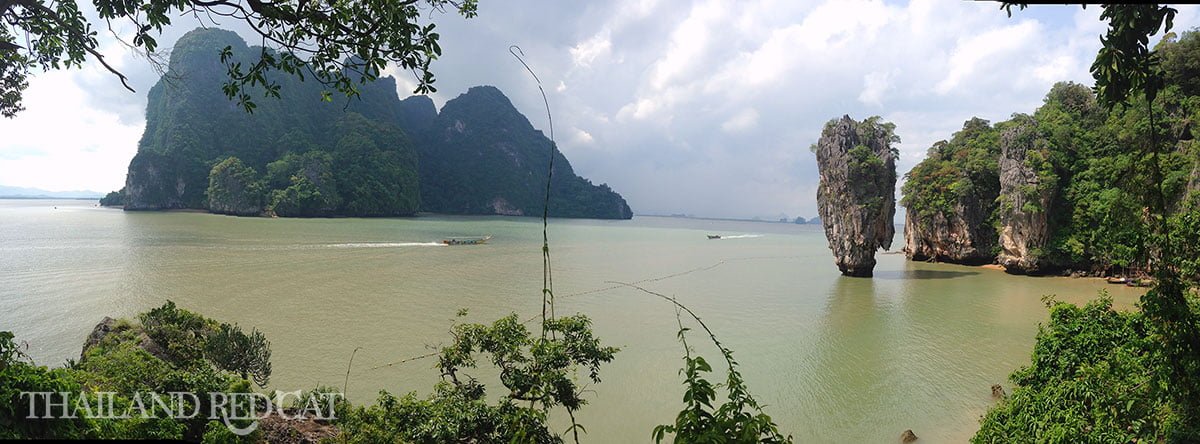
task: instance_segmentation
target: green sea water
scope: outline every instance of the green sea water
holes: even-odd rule
[[[557,313],[586,313],[603,342],[622,348],[615,361],[601,369],[602,383],[588,386],[588,405],[577,415],[591,443],[648,442],[654,425],[671,422],[682,405],[682,349],[676,338],[676,313],[667,302],[616,282],[632,283],[676,298],[696,312],[734,352],[748,385],[780,426],[800,442],[892,442],[910,428],[926,443],[967,441],[992,401],[990,387],[1027,362],[1038,324],[1047,320],[1043,294],[1079,304],[1108,289],[1118,307],[1131,308],[1141,292],[1091,279],[1017,277],[986,268],[908,262],[899,254],[879,254],[874,279],[840,277],[819,226],[638,217],[630,221],[550,220],[550,231]],[[468,322],[487,322],[516,311],[524,320],[541,313],[541,220],[531,218],[434,216],[396,219],[265,219],[178,212],[129,212],[95,207],[92,201],[0,200],[0,330],[13,330],[39,364],[56,365],[78,356],[85,336],[104,316],[129,317],[170,300],[214,319],[260,328],[272,342],[274,371],[270,388],[289,390],[345,384],[354,402],[373,402],[379,391],[427,393],[438,378],[431,359],[408,360],[445,343],[457,310],[469,307]],[[447,236],[493,235],[487,245],[445,247],[436,243]],[[697,335],[689,342],[716,363],[718,354]],[[724,239],[708,240],[705,234],[722,234]],[[899,232],[892,250],[903,247]],[[348,379],[346,369],[357,347]]]

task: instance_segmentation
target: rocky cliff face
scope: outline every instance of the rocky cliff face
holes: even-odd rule
[[[988,214],[985,203],[977,199],[962,199],[957,202],[949,216],[939,213],[924,218],[910,208],[906,215],[905,226],[905,243],[904,252],[910,260],[946,262],[970,265],[980,265],[992,262],[994,258],[993,251],[997,240],[994,228],[986,222]]]
[[[1181,196],[1181,204],[1183,208],[1200,208],[1200,163],[1197,163],[1193,168],[1188,184]]]
[[[146,210],[196,208],[202,206],[204,190],[207,186],[207,180],[203,172],[203,165],[181,166],[182,161],[152,151],[144,151],[137,154],[131,161],[127,175],[125,210]]]
[[[1056,192],[1055,185],[1045,173],[1044,163],[1046,158],[1044,143],[1037,135],[1036,123],[1032,117],[1025,116],[1015,119],[1014,125],[1004,130],[1000,138],[1001,152],[999,163],[1000,193],[998,215],[1000,226],[999,240],[1001,251],[996,260],[1009,272],[1019,274],[1040,273],[1046,265],[1039,257],[1041,249],[1047,244],[1051,231],[1048,216]]]
[[[948,141],[937,142],[927,151],[927,157],[909,172],[903,190],[904,197],[902,203],[907,209],[905,224],[905,252],[910,260],[936,261],[973,265],[989,263],[994,260],[997,237],[993,219],[999,190],[997,166],[998,148],[998,132],[984,119],[972,118]]]
[[[847,116],[827,123],[815,148],[820,175],[820,183],[817,196],[819,213],[836,264],[844,275],[866,277],[871,276],[876,262],[874,256],[877,248],[889,249],[894,235],[895,191],[896,176],[895,167],[896,151],[890,146],[895,138],[892,125],[878,122],[876,117],[858,123]]]

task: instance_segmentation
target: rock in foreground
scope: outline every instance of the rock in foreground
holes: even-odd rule
[[[814,147],[820,173],[820,183],[817,197],[819,213],[836,264],[845,276],[871,277],[876,263],[874,256],[877,248],[889,249],[894,235],[895,191],[896,176],[895,161],[898,153],[890,144],[898,141],[892,124],[879,122],[879,117],[872,117],[858,123],[847,115],[826,124],[819,141]]]

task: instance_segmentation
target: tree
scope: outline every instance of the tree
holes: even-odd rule
[[[216,164],[211,170],[209,176],[209,185],[207,189],[208,207],[213,213],[241,215],[256,215],[262,211],[263,190],[261,181],[256,171],[242,162],[239,158],[231,156]]]
[[[92,0],[97,15],[114,37],[152,62],[162,72],[164,64],[156,38],[172,23],[172,15],[192,16],[202,25],[215,24],[218,17],[243,23],[262,37],[262,48],[257,61],[246,66],[230,57],[229,48],[219,54],[229,74],[222,91],[249,113],[256,107],[250,96],[251,89],[260,85],[265,96],[278,98],[281,87],[266,74],[277,70],[301,79],[310,78],[349,97],[358,97],[358,85],[375,79],[389,63],[412,72],[418,82],[416,93],[436,92],[430,65],[441,53],[435,25],[422,18],[423,11],[444,12],[449,6],[468,19],[476,15],[477,0],[365,0],[349,2],[326,0]],[[125,75],[108,63],[99,49],[98,33],[75,1],[41,0],[0,0],[0,48],[0,115],[11,118],[23,109],[22,94],[34,69],[49,70],[78,68],[90,58],[103,66],[132,91]],[[122,24],[133,24],[133,35],[121,35],[115,30]],[[321,97],[332,100],[328,89]]]
[[[272,370],[270,361],[271,357],[270,343],[262,332],[253,328],[250,334],[245,334],[239,326],[223,323],[207,338],[205,354],[215,364],[217,368],[238,374],[243,379],[251,378],[261,387],[265,387],[268,383]]]
[[[1127,107],[1141,97],[1144,101],[1150,123],[1146,143],[1130,148],[1146,155],[1150,173],[1150,181],[1143,194],[1147,201],[1149,225],[1151,230],[1150,248],[1151,268],[1155,278],[1155,285],[1142,299],[1142,308],[1162,340],[1157,349],[1169,364],[1169,374],[1167,378],[1185,423],[1194,424],[1200,420],[1200,324],[1190,309],[1186,295],[1187,287],[1180,278],[1179,263],[1168,220],[1160,151],[1159,129],[1155,124],[1153,103],[1164,86],[1166,76],[1161,66],[1159,54],[1150,48],[1149,39],[1161,30],[1165,33],[1171,30],[1176,10],[1165,5],[1149,4],[1104,4],[1101,19],[1109,22],[1109,30],[1101,39],[1102,45],[1091,68],[1099,102],[1108,109]],[[1024,10],[1025,4],[1004,3],[1001,7],[1011,16],[1011,7],[1016,5]]]

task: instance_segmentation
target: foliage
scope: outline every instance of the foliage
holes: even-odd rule
[[[130,209],[175,208],[204,208],[222,211],[206,193],[212,166],[234,156],[247,167],[266,174],[261,208],[280,216],[398,216],[415,214],[419,210],[445,213],[496,214],[496,207],[530,216],[541,212],[550,145],[496,88],[479,88],[448,102],[440,116],[430,99],[418,95],[402,101],[397,98],[395,78],[386,77],[361,85],[359,99],[342,104],[310,100],[320,86],[279,75],[270,79],[297,93],[259,104],[250,117],[230,104],[218,91],[222,68],[209,54],[229,46],[233,58],[248,63],[262,48],[250,47],[233,32],[216,29],[198,29],[181,36],[171,56],[170,70],[149,93],[145,131],[129,170]],[[552,216],[628,218],[632,215],[623,199],[606,185],[595,185],[574,174],[564,156],[556,151],[551,210]]]
[[[988,412],[972,442],[981,443],[1043,442],[1052,443],[1117,442],[1183,442],[1196,439],[1200,430],[1185,424],[1170,402],[1171,387],[1158,381],[1157,374],[1168,371],[1168,364],[1154,351],[1161,339],[1154,334],[1146,315],[1140,312],[1118,312],[1111,309],[1111,300],[1106,296],[1082,306],[1048,300],[1051,322],[1040,327],[1030,366],[1018,370],[1010,376],[1015,388],[1011,394]]]
[[[1101,37],[1102,46],[1091,68],[1096,84],[1097,95],[1107,107],[1125,103],[1137,92],[1142,92],[1149,101],[1153,102],[1164,81],[1157,54],[1149,48],[1149,37],[1155,35],[1165,24],[1165,31],[1169,31],[1177,10],[1164,5],[1150,4],[1120,5],[1108,4],[1103,6],[1101,19],[1110,22],[1106,35]]]
[[[458,214],[498,214],[540,215],[544,208],[547,176],[550,172],[550,156],[553,156],[549,211],[551,217],[582,217],[626,219],[633,215],[624,199],[605,184],[596,185],[576,175],[569,162],[551,141],[532,126],[503,93],[493,86],[472,87],[467,93],[446,103],[428,131],[420,132],[416,144],[420,157],[421,200],[424,211]]]
[[[1178,256],[1179,260],[1177,264],[1180,273],[1185,279],[1189,279],[1195,282],[1200,282],[1200,208],[1193,208],[1173,215],[1169,220],[1170,227],[1172,235],[1171,240],[1175,243],[1174,250]]]
[[[123,206],[125,202],[125,188],[123,188],[118,191],[109,192],[106,196],[100,199],[99,204],[102,206]]]
[[[1035,403],[1017,403],[998,408],[988,415],[997,433],[991,435],[987,421],[977,440],[988,442],[1019,436],[1029,440],[1032,426],[1053,431],[1054,435],[1040,440],[1128,441],[1137,436],[1157,441],[1200,442],[1200,341],[1200,319],[1180,272],[1190,264],[1181,257],[1179,239],[1194,239],[1194,234],[1177,231],[1190,229],[1187,214],[1171,216],[1169,202],[1187,201],[1181,190],[1190,162],[1178,156],[1188,154],[1190,120],[1195,114],[1195,100],[1180,93],[1189,84],[1169,85],[1167,79],[1183,79],[1181,75],[1164,73],[1159,63],[1160,53],[1179,55],[1190,54],[1195,37],[1165,38],[1153,52],[1148,47],[1149,37],[1162,30],[1169,33],[1176,10],[1155,4],[1107,5],[1100,17],[1111,24],[1092,70],[1100,103],[1110,111],[1109,120],[1121,122],[1106,129],[1112,139],[1122,143],[1107,146],[1104,139],[1095,144],[1115,156],[1130,156],[1134,166],[1113,181],[1126,187],[1144,210],[1146,262],[1155,279],[1153,288],[1140,299],[1146,327],[1115,339],[1134,340],[1125,356],[1110,356],[1093,371],[1090,362],[1077,363],[1081,370],[1072,381],[1055,381],[1045,386],[1058,390],[1066,387],[1065,392],[1034,396]],[[1102,426],[1094,437],[1065,429],[1090,421]],[[1110,393],[1085,384],[1083,391],[1072,383],[1098,381],[1118,388]],[[1187,57],[1172,57],[1171,70],[1188,73]],[[1038,347],[1054,345],[1053,337],[1039,338]],[[1047,403],[1066,403],[1050,409],[1041,409]],[[1162,138],[1164,127],[1178,129]],[[1082,433],[1090,434],[1097,429],[1082,428]],[[1025,434],[1009,436],[1024,427]],[[1117,330],[1111,324],[1101,330]],[[1080,243],[1057,243],[1073,247]],[[1034,391],[1042,392],[1034,380]],[[1144,121],[1137,115],[1144,109]],[[1075,414],[1089,415],[1080,420]],[[1094,347],[1103,353],[1107,347]]]
[[[218,368],[238,374],[244,379],[252,377],[255,383],[263,388],[268,384],[271,373],[271,355],[270,344],[263,333],[254,328],[249,334],[244,333],[237,325],[223,324],[207,338],[205,354]]]
[[[973,118],[963,123],[962,130],[954,134],[949,141],[939,141],[928,149],[926,157],[906,175],[901,204],[922,218],[931,218],[936,215],[949,216],[957,205],[967,202],[981,202],[985,207],[981,211],[989,216],[989,227],[994,220],[995,202],[999,194],[998,160],[999,152],[999,131],[986,120]]]
[[[232,436],[220,421],[210,421],[206,412],[193,418],[174,418],[153,407],[149,398],[137,399],[138,394],[179,392],[195,394],[197,404],[187,397],[178,398],[183,403],[170,407],[180,411],[208,412],[211,408],[209,393],[249,393],[249,382],[212,365],[200,353],[206,344],[213,344],[205,335],[214,325],[220,331],[229,327],[176,307],[170,302],[140,315],[142,326],[121,319],[111,324],[108,333],[86,346],[79,362],[52,369],[29,362],[10,332],[0,332],[0,439],[156,439],[197,441],[223,435],[225,442],[246,442],[256,439],[255,433],[245,437]],[[20,392],[71,392],[69,408],[76,413],[74,418],[62,418],[62,406],[52,408],[53,419],[26,418],[32,402],[38,415],[45,413],[44,399],[21,396]],[[153,413],[148,417],[141,417],[142,408]],[[95,415],[82,414],[84,408],[93,411]],[[100,397],[99,392],[112,393],[111,397]],[[102,405],[111,410],[97,410]]]
[[[592,334],[590,320],[582,315],[546,319],[543,323],[545,334],[539,337],[529,331],[513,313],[490,324],[457,324],[452,329],[453,343],[441,349],[437,365],[443,379],[427,399],[419,399],[414,392],[399,399],[383,391],[376,406],[353,409],[339,422],[344,442],[405,442],[428,443],[455,442],[511,442],[556,443],[563,440],[546,425],[547,413],[560,405],[571,415],[587,403],[581,398],[582,390],[573,377],[577,371],[584,371],[592,383],[600,383],[599,369],[602,364],[611,362],[618,348],[603,346]],[[483,357],[499,372],[499,381],[508,392],[495,404],[488,403],[485,385],[462,371],[476,368]],[[576,424],[571,430],[577,437],[583,426]]]
[[[231,56],[231,46],[205,55],[215,61],[219,58],[226,72],[222,92],[249,113],[257,107],[250,94],[260,91],[267,96],[279,98],[282,85],[270,74],[279,73],[302,80],[309,78],[348,96],[358,96],[361,84],[377,77],[389,64],[398,69],[414,72],[418,93],[436,92],[429,64],[442,53],[434,24],[421,19],[424,8],[444,11],[448,5],[467,18],[476,15],[477,1],[430,0],[403,2],[372,0],[353,2],[264,2],[256,0],[151,0],[143,2],[97,0],[92,3],[100,20],[104,20],[113,36],[157,65],[162,64],[157,38],[176,14],[194,18],[201,24],[216,24],[216,16],[242,23],[261,36],[265,46],[252,59],[242,60]],[[0,114],[10,118],[22,110],[21,97],[34,67],[43,70],[79,68],[90,57],[117,77],[132,92],[125,76],[107,62],[101,50],[97,32],[76,2],[37,0],[0,0],[0,20],[8,25],[0,33]],[[129,23],[134,31],[129,35],[118,35],[113,23]],[[322,89],[320,97],[330,99],[330,92]]]
[[[672,434],[674,443],[791,443],[793,438],[781,436],[776,425],[749,392],[733,358],[732,351],[722,345],[712,336],[727,365],[727,376],[724,384],[714,384],[704,378],[704,373],[712,373],[712,368],[702,356],[693,356],[686,340],[686,332],[690,330],[681,324],[678,337],[685,350],[683,374],[685,389],[683,400],[685,408],[678,413],[674,424],[656,426],[652,434],[657,444],[661,443],[668,434]],[[726,390],[726,401],[717,407],[713,405],[717,400],[717,390],[723,386]]]
[[[332,169],[333,158],[328,152],[313,150],[302,154],[288,153],[278,160],[267,165],[267,183],[271,190],[266,210],[280,216],[330,216],[335,214],[341,205],[341,198],[337,191]]]
[[[208,198],[208,208],[212,211],[217,213],[241,215],[255,215],[261,212],[263,196],[263,187],[256,171],[242,163],[240,159],[231,156],[216,164],[211,170],[209,176],[209,185],[206,193]]]
[[[333,159],[334,175],[341,204],[340,213],[355,216],[390,216],[415,214],[419,206],[419,198],[416,154],[408,144],[401,131],[392,126],[373,123],[360,115],[352,113],[342,118],[337,124],[336,130],[339,137]]]

